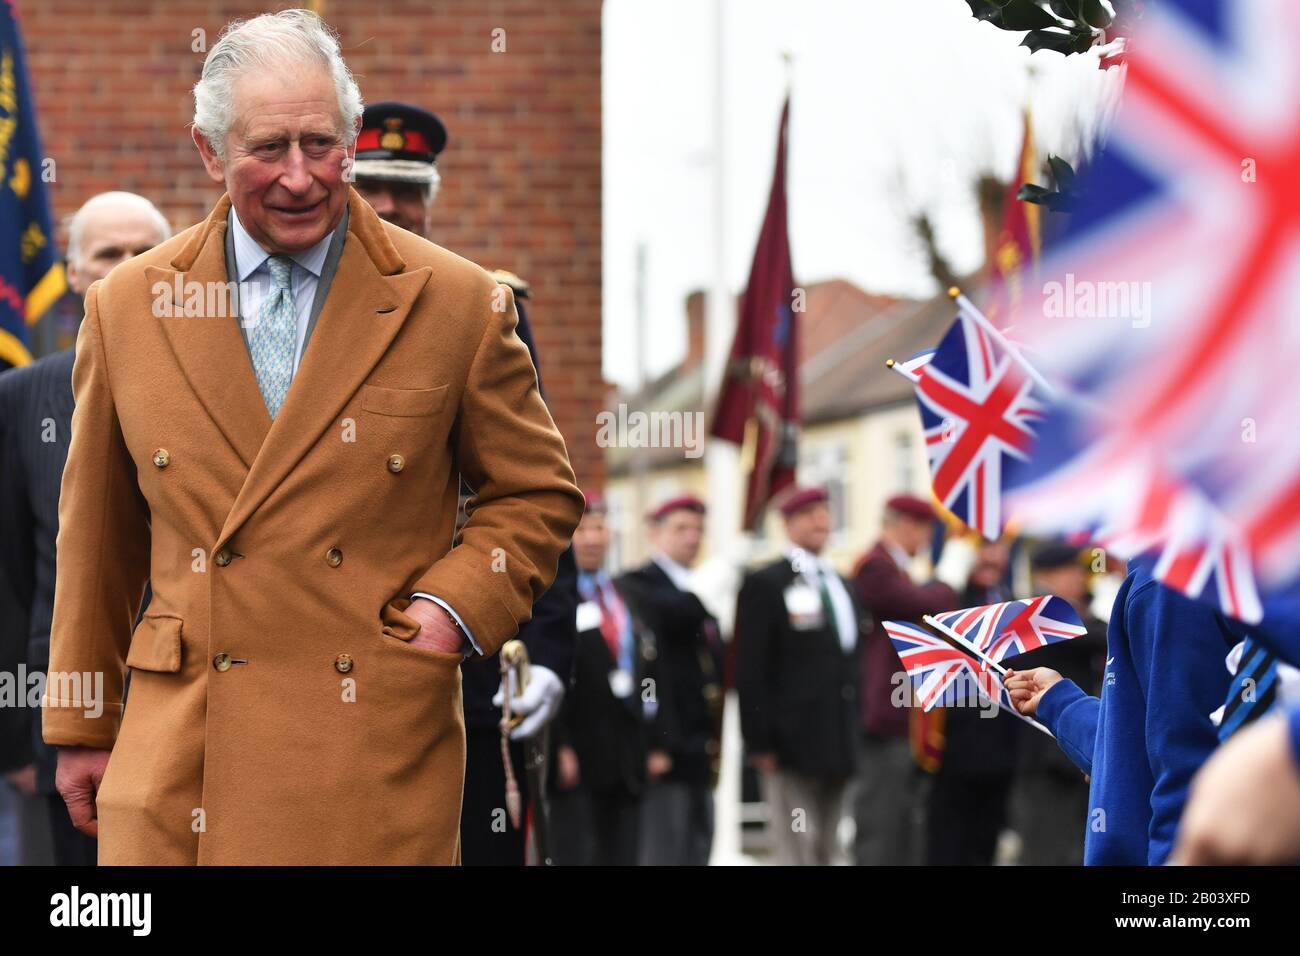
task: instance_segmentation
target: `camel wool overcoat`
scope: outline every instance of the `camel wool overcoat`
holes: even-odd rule
[[[222,197],[205,221],[118,267],[90,288],[75,353],[73,434],[62,484],[50,669],[43,702],[43,737],[50,744],[112,749],[96,800],[100,864],[457,864],[465,753],[459,653],[441,653],[408,643],[420,625],[404,611],[417,591],[450,604],[486,655],[514,635],[550,582],[584,507],[561,437],[540,395],[529,353],[517,335],[512,293],[476,265],[383,221],[349,188],[347,231],[336,273],[281,410],[273,422],[258,387],[238,319],[222,295],[230,198]],[[460,476],[474,492],[459,536],[455,527]],[[137,627],[147,582],[153,597]]]

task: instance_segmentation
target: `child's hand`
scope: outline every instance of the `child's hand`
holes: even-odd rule
[[[1041,667],[1019,672],[1008,669],[1004,681],[1013,704],[1022,715],[1034,716],[1041,697],[1049,688],[1062,679],[1058,671]]]

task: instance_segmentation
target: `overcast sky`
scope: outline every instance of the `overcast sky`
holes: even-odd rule
[[[841,276],[872,292],[919,296],[936,292],[905,218],[923,206],[931,212],[944,251],[958,272],[975,268],[982,261],[982,242],[971,184],[985,168],[1008,176],[1019,154],[1021,109],[1031,104],[1040,149],[1074,155],[1081,130],[1097,124],[1097,106],[1115,81],[1089,58],[1036,54],[1017,47],[1020,38],[974,21],[964,0],[724,0],[726,218],[727,282],[734,293],[744,287],[770,184],[779,112],[787,82],[782,52],[793,54],[788,183],[795,280],[803,284]],[[635,382],[636,248],[645,243],[649,370],[653,375],[678,362],[685,348],[684,297],[711,282],[713,266],[714,0],[606,0],[604,8],[604,369],[607,380]]]

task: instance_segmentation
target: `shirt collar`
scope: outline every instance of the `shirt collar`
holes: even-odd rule
[[[261,267],[270,255],[251,236],[246,230],[232,205],[230,209],[230,227],[232,231],[236,270],[238,274],[238,281],[244,281]],[[319,279],[328,253],[333,231],[332,229],[315,245],[307,249],[290,255],[292,260]]]
[[[912,559],[902,548],[891,542],[882,540],[882,543],[891,558],[900,570],[907,572],[911,566]]]
[[[690,570],[670,558],[661,552],[655,552],[652,556],[652,560],[666,573],[679,590],[689,590]]]
[[[785,557],[796,571],[815,571],[819,574],[825,574],[827,566],[820,556],[800,547],[789,545],[785,552]]]
[[[578,581],[580,589],[590,592],[598,588],[603,588],[608,578],[608,572],[602,568],[595,571],[587,571],[579,569],[578,574]]]

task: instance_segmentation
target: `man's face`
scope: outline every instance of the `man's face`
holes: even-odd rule
[[[803,508],[785,519],[786,534],[792,544],[814,554],[819,554],[825,546],[831,531],[831,522],[830,509],[824,501]]]
[[[1002,542],[984,542],[977,548],[974,565],[970,577],[971,583],[983,587],[992,587],[1002,582],[1009,563],[1009,550]]]
[[[598,571],[602,567],[610,540],[610,534],[605,514],[597,512],[584,514],[573,536],[573,545],[576,564],[580,570],[590,572]]]
[[[652,527],[652,543],[670,559],[686,567],[692,566],[697,557],[701,546],[704,527],[704,517],[700,513],[684,509],[679,509],[671,512]]]
[[[891,530],[896,543],[910,556],[915,556],[932,541],[934,530],[933,521],[920,519],[904,514],[895,514],[890,524]]]
[[[226,139],[226,161],[221,163],[203,138],[195,134],[207,171],[215,181],[224,182],[240,220],[254,240],[270,253],[292,254],[310,248],[326,236],[340,220],[349,195],[344,175],[345,161],[349,156],[334,86],[324,68],[304,67],[284,73],[247,73],[234,84],[235,120]]]
[[[78,246],[75,258],[67,262],[67,276],[73,292],[83,297],[91,284],[105,277],[113,267],[152,248],[162,240],[157,220],[133,204],[104,201],[85,211],[79,220]]]
[[[426,200],[428,189],[421,184],[396,182],[358,177],[355,186],[358,192],[372,207],[381,218],[401,228],[424,238],[428,238],[429,213],[432,203]]]

